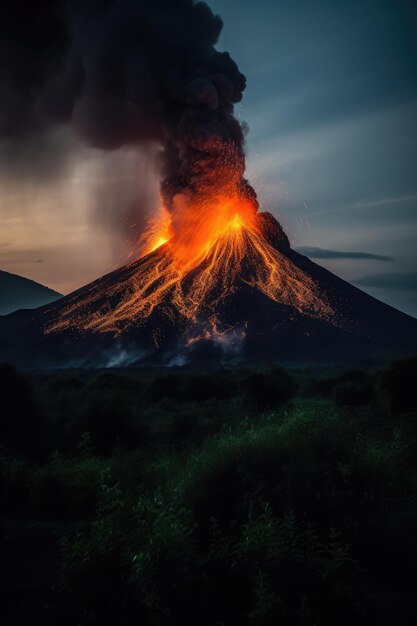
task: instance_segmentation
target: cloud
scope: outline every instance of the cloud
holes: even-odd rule
[[[383,273],[363,277],[355,280],[355,284],[359,286],[367,287],[402,290],[417,291],[417,271],[413,271],[409,272]]]
[[[324,249],[317,247],[304,246],[297,249],[296,251],[311,258],[320,259],[359,259],[383,261],[393,261],[394,259],[388,256],[364,252],[344,251],[336,251]]]
[[[409,203],[417,200],[417,194],[413,194],[409,195],[402,195],[372,200],[360,200],[353,202],[343,204],[339,207],[334,207],[326,209],[305,213],[303,217],[312,217],[322,215],[342,212],[356,210],[362,211],[363,209],[374,208],[372,207],[379,208],[385,205],[397,205],[401,203]]]

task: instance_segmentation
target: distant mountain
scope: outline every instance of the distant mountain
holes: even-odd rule
[[[0,270],[0,315],[6,315],[19,309],[33,309],[50,303],[62,297],[62,294],[29,279]]]

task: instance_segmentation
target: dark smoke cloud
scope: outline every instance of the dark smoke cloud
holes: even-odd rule
[[[244,178],[244,130],[233,114],[233,105],[241,100],[246,80],[228,53],[215,51],[215,46],[222,28],[222,22],[205,3],[191,0],[81,0],[62,1],[42,0],[35,3],[16,0],[2,15],[0,26],[0,138],[4,145],[30,145],[56,125],[70,125],[89,146],[110,150],[157,140],[163,147],[162,168],[162,191],[169,208],[177,193],[192,193],[213,182],[220,167],[239,191],[255,200],[255,194]]]
[[[95,174],[94,181],[91,185],[93,192],[91,217],[94,224],[99,225],[113,234],[118,234],[121,241],[122,248],[121,253],[128,251],[135,249],[139,238],[145,227],[148,219],[157,211],[159,201],[158,182],[155,173],[155,163],[157,147],[153,145],[142,144],[134,149],[126,148],[112,152],[102,153],[102,159],[94,158],[95,168]]]

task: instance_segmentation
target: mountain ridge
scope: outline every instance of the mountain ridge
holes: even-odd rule
[[[52,302],[62,297],[62,294],[44,285],[33,280],[4,270],[0,270],[0,316],[9,314],[20,309],[30,309],[39,307]]]

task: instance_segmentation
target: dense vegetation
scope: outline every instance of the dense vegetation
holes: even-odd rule
[[[415,574],[417,563],[417,359],[395,363],[380,372],[299,370],[288,373],[280,369],[197,372],[183,370],[22,374],[7,365],[0,366],[1,415],[0,419],[3,528],[0,560],[2,589],[6,592],[1,614],[3,624],[117,625],[240,626],[295,626],[410,625],[416,623]]]

